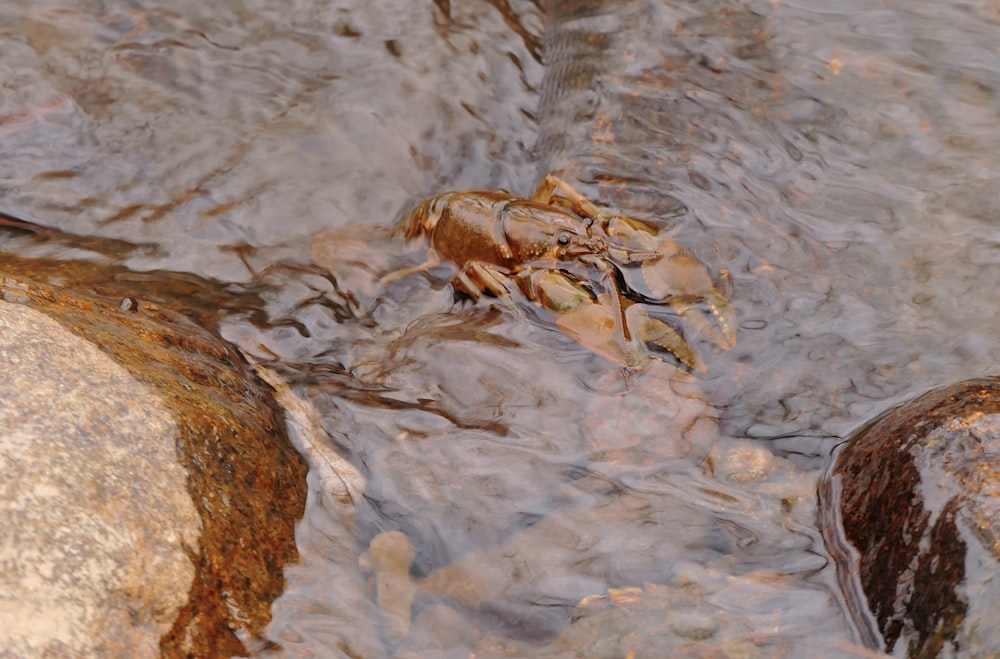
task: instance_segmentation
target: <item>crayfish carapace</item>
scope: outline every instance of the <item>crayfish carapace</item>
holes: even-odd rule
[[[657,305],[668,306],[723,350],[735,345],[735,314],[726,295],[716,287],[703,263],[641,221],[601,209],[564,180],[548,175],[531,199],[496,191],[449,192],[427,199],[408,215],[397,232],[409,241],[424,237],[429,243],[428,261],[418,266],[391,273],[380,281],[384,285],[446,261],[454,263],[458,269],[453,281],[456,287],[476,300],[486,294],[515,309],[517,293],[556,314],[556,325],[580,344],[614,362],[641,371],[661,370],[669,365],[671,376],[690,377],[688,371],[703,372],[706,366],[673,326],[647,312]],[[636,265],[647,293],[638,296],[633,289]],[[670,353],[684,367],[675,368],[657,354]]]

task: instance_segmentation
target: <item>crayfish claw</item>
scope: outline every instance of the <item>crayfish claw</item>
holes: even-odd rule
[[[694,372],[705,373],[707,369],[704,363],[697,354],[678,332],[664,321],[649,317],[642,305],[632,305],[626,311],[629,324],[633,329],[639,341],[647,345],[651,345],[669,353],[679,362]]]
[[[682,319],[699,333],[722,349],[729,349],[732,345],[727,329],[718,322],[718,317],[712,304],[705,298],[694,299],[690,298],[675,298],[670,301],[673,308]]]
[[[704,293],[704,301],[717,323],[721,332],[722,341],[715,341],[720,348],[727,350],[735,346],[737,341],[737,324],[735,308],[726,295],[716,290],[711,290]]]

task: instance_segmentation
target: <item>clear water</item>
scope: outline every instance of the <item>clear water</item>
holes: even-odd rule
[[[624,649],[633,630],[647,653],[711,645],[727,654],[851,655],[856,639],[846,620],[815,522],[815,481],[835,444],[860,423],[894,403],[937,385],[996,371],[1000,208],[992,177],[1000,151],[996,6],[988,2],[830,3],[804,1],[654,5],[656,19],[626,53],[627,74],[658,73],[646,97],[682,99],[668,139],[652,140],[642,157],[661,164],[677,241],[699,249],[711,271],[730,270],[741,327],[737,348],[713,357],[705,380],[684,386],[624,374],[553,329],[455,298],[443,269],[377,290],[380,275],[423,258],[392,240],[387,230],[421,197],[453,189],[533,190],[542,168],[573,174],[573,143],[558,153],[535,148],[540,132],[576,135],[572,116],[536,120],[544,69],[538,56],[545,21],[534,2],[182,2],[13,1],[0,7],[0,204],[5,211],[77,233],[158,244],[160,250],[127,257],[135,270],[170,269],[264,288],[267,307],[230,312],[223,333],[253,355],[272,359],[302,397],[316,405],[332,441],[368,478],[366,497],[350,520],[318,493],[299,531],[304,563],[289,572],[289,591],[276,606],[272,634],[291,656],[353,649],[364,656],[535,654],[593,646],[588,620]],[[382,643],[379,611],[366,592],[358,558],[378,532],[403,530],[415,548],[414,574],[471,584],[481,599],[420,597],[411,634],[400,646]],[[616,602],[566,628],[580,598],[647,584],[633,609]],[[702,70],[669,97],[675,44],[703,55]],[[581,175],[578,181],[598,199],[657,208],[648,197],[618,194]],[[490,581],[491,570],[508,560],[521,567],[507,582]],[[735,43],[750,31],[758,43]],[[673,611],[667,623],[649,615]]]

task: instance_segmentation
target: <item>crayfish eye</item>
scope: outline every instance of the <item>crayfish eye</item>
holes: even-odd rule
[[[564,234],[560,234],[557,238],[558,245],[562,246],[566,246],[570,243],[570,239],[568,235]]]

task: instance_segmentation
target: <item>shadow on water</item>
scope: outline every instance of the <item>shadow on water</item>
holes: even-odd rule
[[[900,8],[811,2],[555,3],[547,19],[533,1],[229,3],[13,2],[0,9],[4,92],[0,99],[0,199],[5,210],[75,235],[66,240],[25,229],[2,248],[92,261],[95,249],[145,290],[154,291],[157,271],[190,272],[190,314],[275,370],[319,413],[324,434],[368,479],[355,516],[344,516],[312,485],[310,507],[298,530],[303,563],[289,572],[289,590],[276,607],[272,634],[291,656],[338,648],[363,654],[552,654],[636,638],[645,651],[716,648],[729,653],[850,655],[855,642],[815,526],[815,482],[834,445],[853,427],[918,390],[993,371],[997,358],[997,208],[990,175],[996,166],[997,58],[993,39],[1000,17],[989,3],[910,3]],[[717,274],[730,271],[740,326],[737,347],[713,356],[706,377],[691,385],[627,375],[552,328],[454,295],[447,265],[380,287],[379,278],[425,257],[391,237],[389,229],[417,199],[451,189],[533,190],[541,168],[573,180],[591,197],[657,223]],[[399,530],[414,552],[396,586],[417,589],[408,635],[390,638],[399,622],[368,595],[357,561],[374,537]]]

